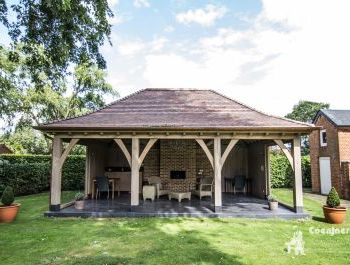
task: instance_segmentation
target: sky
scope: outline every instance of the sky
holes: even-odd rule
[[[215,89],[231,97],[268,113],[279,115],[286,115],[299,100],[310,100],[330,103],[333,109],[349,109],[350,67],[350,39],[349,35],[350,17],[348,13],[350,9],[350,0],[261,0],[201,1],[171,0],[167,1],[135,0],[136,1],[111,0],[110,3],[116,15],[111,21],[113,29],[111,38],[114,46],[103,46],[103,53],[108,63],[108,79],[122,96],[146,87],[187,88],[204,88]]]
[[[195,88],[214,89],[244,103],[268,113],[282,116],[290,112],[294,104],[301,100],[328,102],[335,109],[350,109],[349,99],[350,77],[350,31],[349,0],[255,0],[205,1],[167,0],[109,0],[110,5],[116,16],[109,21],[113,25],[111,36],[112,46],[105,44],[102,48],[102,52],[107,62],[108,80],[117,90],[121,96],[125,96],[137,90],[149,87],[164,88]]]

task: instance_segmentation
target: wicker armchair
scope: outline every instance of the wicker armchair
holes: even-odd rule
[[[169,194],[169,190],[163,188],[160,177],[150,177],[149,179],[148,177],[148,182],[150,185],[154,185],[156,188],[156,193],[158,200],[160,196],[167,195]]]
[[[199,189],[194,191],[194,194],[198,196],[200,199],[200,201],[202,197],[212,197],[213,189],[213,185],[214,179],[210,177],[204,177],[201,181],[199,185]]]

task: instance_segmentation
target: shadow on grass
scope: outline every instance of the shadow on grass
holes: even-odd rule
[[[46,264],[82,264],[87,265],[92,264],[96,265],[103,264],[176,264],[219,264],[242,265],[241,257],[235,254],[233,249],[229,251],[233,253],[224,252],[215,246],[215,238],[206,233],[196,231],[180,230],[173,234],[172,231],[167,231],[163,225],[171,223],[181,225],[184,220],[177,219],[177,222],[168,219],[164,220],[160,219],[159,220],[151,219],[149,223],[146,218],[142,224],[139,222],[129,223],[122,227],[118,227],[107,233],[100,233],[97,239],[101,242],[103,246],[97,253],[82,249],[81,253],[88,253],[81,257],[78,251],[76,256],[66,256],[56,260],[51,260]],[[118,246],[112,243],[118,243],[123,249],[118,248]],[[116,237],[113,237],[116,233],[120,235]],[[135,229],[130,232],[130,228]]]
[[[104,255],[77,257],[72,257],[61,262],[56,263],[51,261],[49,264],[82,264],[86,265],[121,264],[170,264],[222,264],[239,265],[244,264],[239,261],[237,256],[225,254],[209,246],[205,240],[200,240],[187,236],[186,242],[187,241],[191,243],[192,247],[188,245],[184,247],[170,245],[168,248],[163,245],[158,245],[151,249],[139,252],[133,256],[128,256],[129,253],[125,253],[121,256],[112,256],[108,254]],[[169,237],[168,241],[172,241]]]
[[[314,216],[312,216],[312,220],[320,222],[327,223],[324,217]]]

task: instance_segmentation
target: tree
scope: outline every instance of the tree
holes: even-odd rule
[[[318,111],[322,109],[328,109],[330,105],[327,103],[318,102],[306,101],[299,101],[298,104],[294,105],[293,108],[292,112],[286,115],[285,117],[291,119],[304,122],[309,122],[310,124],[313,120]]]
[[[63,119],[85,113],[102,107],[106,96],[110,96],[114,97],[117,93],[105,80],[106,72],[95,64],[90,62],[84,62],[75,66],[69,79],[65,77],[65,82],[61,82],[54,88],[48,76],[42,71],[39,76],[40,84],[30,80],[31,72],[30,67],[24,62],[31,57],[36,56],[37,60],[44,61],[48,60],[42,46],[37,46],[34,55],[29,55],[23,52],[23,45],[19,44],[12,48],[0,47],[0,83],[5,84],[0,89],[4,95],[0,100],[0,115],[7,120],[10,125],[15,120],[22,121],[21,127],[36,125],[49,121]],[[50,144],[49,139],[46,144],[50,150]]]
[[[27,154],[47,154],[49,150],[44,138],[41,134],[30,127],[20,127],[16,128],[14,132],[7,132],[0,138],[1,142],[4,142],[14,153]]]
[[[286,115],[285,117],[291,119],[303,122],[306,122],[311,123],[319,110],[323,109],[327,109],[331,106],[327,103],[307,101],[306,101],[301,100],[297,104],[293,106],[293,108],[292,112]],[[303,137],[302,138],[302,154],[304,155],[308,155],[309,153],[309,140],[307,136]]]
[[[52,120],[65,118],[81,114],[102,107],[106,98],[117,94],[105,80],[105,74],[106,63],[100,52],[100,48],[106,41],[110,41],[111,25],[107,22],[113,15],[106,0],[64,0],[60,1],[44,0],[20,0],[10,5],[10,1],[0,0],[0,21],[7,29],[13,43],[8,47],[0,46],[0,117],[6,119],[9,124],[15,124],[19,119],[29,121],[28,125],[43,123]],[[14,133],[18,133],[22,130],[16,129]],[[11,10],[11,19],[8,18]]]
[[[46,60],[32,56],[25,63],[30,73],[31,81],[38,85],[41,83],[40,75],[44,72],[52,84],[53,88],[59,88],[60,83],[70,71],[68,70],[72,63],[74,65],[88,61],[102,69],[106,68],[106,64],[100,52],[99,47],[103,45],[106,39],[108,40],[111,32],[111,26],[108,22],[109,18],[113,17],[113,13],[108,6],[107,0],[64,0],[60,1],[44,0],[21,0],[10,6],[11,10],[15,13],[17,19],[13,22],[9,22],[8,17],[8,6],[5,0],[0,0],[0,20],[8,29],[9,34],[14,44],[23,43],[23,51],[26,55],[32,55],[36,53],[38,46],[42,48]]]

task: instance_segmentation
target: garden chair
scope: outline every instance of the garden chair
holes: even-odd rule
[[[197,191],[196,189],[194,192],[195,196],[196,194],[200,199],[203,197],[212,197],[213,189],[213,185],[214,179],[210,177],[206,177],[202,178]]]
[[[109,199],[110,193],[110,185],[108,178],[105,176],[96,176],[96,184],[97,188],[96,195],[96,199],[101,196],[101,192],[107,192],[107,199]]]
[[[156,193],[158,200],[160,196],[167,195],[169,194],[169,190],[163,188],[160,177],[150,177],[149,179],[148,177],[148,182],[150,185],[154,185],[156,188]]]
[[[246,187],[246,177],[243,175],[237,175],[236,177],[235,175],[234,186],[234,193],[235,195],[237,191],[239,192],[243,192],[245,196],[247,188]]]

